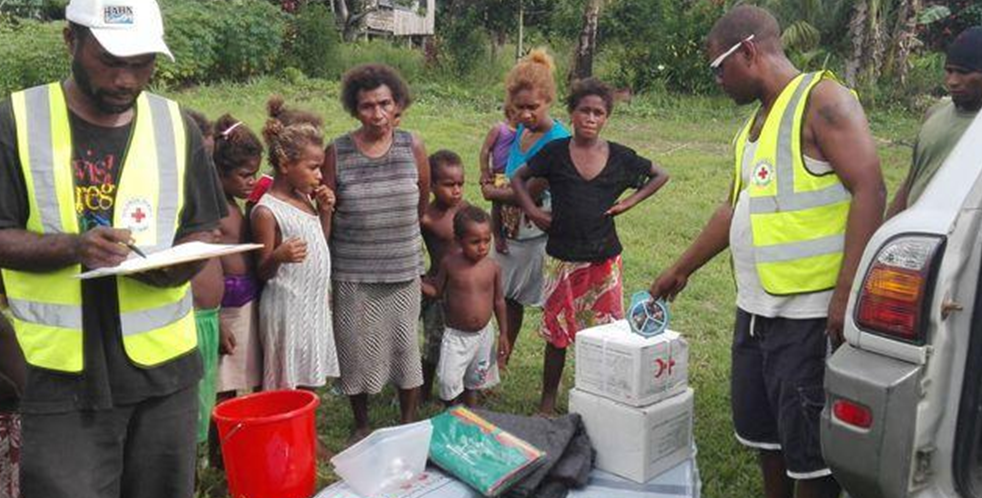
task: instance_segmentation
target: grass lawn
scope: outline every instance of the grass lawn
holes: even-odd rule
[[[662,97],[640,98],[616,110],[604,133],[607,138],[629,146],[666,167],[673,178],[660,193],[618,220],[619,233],[624,245],[625,295],[647,287],[653,278],[676,258],[699,232],[718,203],[725,199],[733,168],[730,140],[751,109],[740,109],[724,98]],[[738,445],[732,434],[729,395],[729,344],[734,311],[734,286],[727,255],[721,255],[695,275],[673,307],[673,328],[685,334],[691,345],[690,383],[696,391],[695,432],[704,497],[760,497],[761,484],[754,454]],[[467,201],[488,208],[479,193],[477,157],[486,131],[501,118],[490,92],[472,95],[465,91],[426,87],[418,90],[417,101],[405,114],[402,126],[421,135],[430,153],[445,147],[461,154],[467,167]],[[357,127],[356,122],[341,110],[336,83],[303,80],[290,83],[264,78],[246,85],[227,85],[189,89],[169,95],[186,106],[200,110],[213,119],[228,111],[258,132],[264,122],[266,97],[278,92],[291,104],[324,115],[329,139]],[[486,404],[489,409],[520,414],[535,413],[540,387],[543,341],[536,335],[539,313],[531,312],[527,318],[506,376]],[[886,111],[870,116],[890,194],[906,173],[919,116],[898,111]],[[318,415],[319,430],[334,452],[343,449],[351,418],[347,400],[324,391]],[[397,408],[392,391],[372,398],[371,416],[375,426],[393,425],[397,420]],[[205,470],[199,486],[200,496],[222,496],[223,485],[220,473]],[[561,407],[566,407],[565,391],[572,386],[572,354],[568,357]],[[319,468],[322,485],[336,480],[328,464]],[[423,407],[421,416],[429,417],[441,410],[436,404]],[[555,117],[565,119],[565,111],[555,108]]]

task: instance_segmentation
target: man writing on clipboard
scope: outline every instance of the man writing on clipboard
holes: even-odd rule
[[[66,11],[65,41],[72,58],[72,75],[66,80],[17,92],[0,102],[0,263],[19,344],[28,363],[26,385],[20,404],[23,431],[22,492],[25,498],[155,497],[182,498],[193,496],[198,381],[201,374],[188,280],[201,266],[195,263],[155,270],[131,277],[110,277],[81,281],[75,278],[81,271],[119,265],[129,254],[128,243],[152,253],[190,240],[206,240],[226,212],[222,191],[195,124],[171,101],[143,91],[154,72],[156,53],[171,57],[163,39],[163,26],[156,0],[72,0]]]

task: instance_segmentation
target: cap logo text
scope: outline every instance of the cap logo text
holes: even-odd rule
[[[130,25],[134,24],[134,18],[133,7],[131,6],[110,5],[104,7],[104,23],[108,25]]]

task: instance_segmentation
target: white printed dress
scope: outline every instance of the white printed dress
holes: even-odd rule
[[[300,263],[284,263],[280,265],[275,276],[266,283],[260,299],[260,336],[262,340],[264,357],[263,390],[324,386],[328,377],[339,377],[339,370],[333,330],[330,304],[331,266],[330,253],[319,218],[269,194],[265,194],[257,205],[269,209],[275,218],[283,241],[297,236],[307,243],[306,259]]]

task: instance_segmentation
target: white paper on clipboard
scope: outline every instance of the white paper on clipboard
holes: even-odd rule
[[[125,261],[116,267],[97,269],[82,273],[75,277],[83,280],[108,276],[117,276],[128,275],[185,263],[254,250],[262,247],[262,244],[211,244],[197,241],[178,245],[168,249],[148,254],[146,258],[133,254]]]

